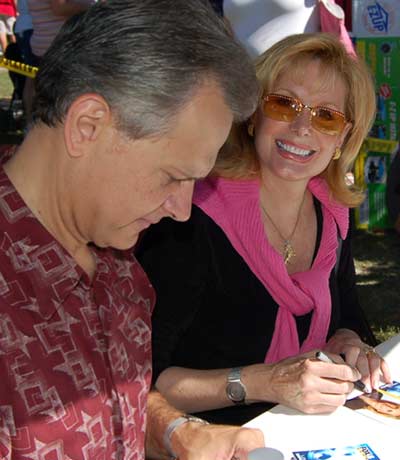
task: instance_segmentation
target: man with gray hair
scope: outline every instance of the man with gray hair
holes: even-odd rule
[[[150,392],[151,372],[151,316],[155,295],[149,280],[131,252],[141,231],[165,217],[183,221],[189,218],[194,181],[208,174],[234,120],[246,119],[255,109],[259,94],[252,66],[243,50],[233,41],[206,0],[112,0],[100,2],[66,23],[44,58],[37,76],[33,127],[14,155],[0,169],[0,364],[3,372],[0,388],[0,459],[106,460],[144,459],[145,445],[147,458],[177,457],[184,460],[247,458],[246,451],[264,445],[261,431],[204,424],[171,407],[157,392]]]

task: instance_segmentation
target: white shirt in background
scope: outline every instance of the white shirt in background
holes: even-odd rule
[[[318,32],[320,28],[319,12],[317,6],[319,0],[224,0],[224,15],[229,20],[236,35],[253,57],[257,56],[282,38],[292,34],[308,32]]]

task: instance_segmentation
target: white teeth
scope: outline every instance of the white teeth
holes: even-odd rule
[[[313,150],[306,150],[296,147],[295,146],[286,144],[281,141],[277,140],[276,143],[278,147],[279,148],[285,150],[290,153],[304,157],[311,155],[316,152]]]

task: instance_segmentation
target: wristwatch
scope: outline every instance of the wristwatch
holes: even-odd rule
[[[207,425],[210,423],[205,420],[188,414],[185,414],[173,420],[168,426],[164,434],[163,440],[164,446],[169,455],[171,459],[178,459],[178,457],[175,453],[172,448],[171,441],[171,437],[174,431],[180,426],[184,424],[189,422],[193,422],[202,424]]]
[[[227,396],[230,400],[236,404],[244,404],[246,399],[246,389],[244,385],[241,380],[241,375],[242,367],[235,367],[230,370],[227,380],[226,392]]]

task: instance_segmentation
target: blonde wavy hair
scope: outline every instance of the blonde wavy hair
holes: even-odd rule
[[[293,35],[283,39],[264,52],[255,62],[257,76],[264,94],[272,91],[277,80],[285,73],[289,71],[293,74],[300,73],[310,61],[318,60],[322,74],[321,85],[329,85],[337,76],[344,82],[347,91],[345,112],[346,118],[352,125],[342,145],[342,154],[339,160],[331,160],[328,167],[319,175],[325,179],[330,189],[333,199],[349,207],[356,207],[363,199],[363,194],[357,187],[347,185],[344,175],[351,170],[362,144],[370,129],[374,119],[376,108],[376,99],[373,81],[368,68],[363,60],[349,55],[343,46],[333,35],[321,33]],[[260,168],[254,145],[254,139],[247,133],[247,123],[241,123],[233,126],[230,136],[221,150],[212,173],[227,178],[240,179],[258,176]]]

